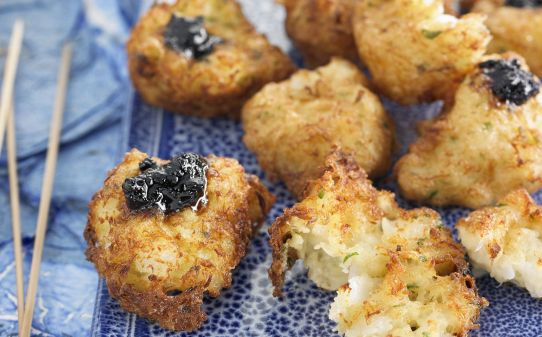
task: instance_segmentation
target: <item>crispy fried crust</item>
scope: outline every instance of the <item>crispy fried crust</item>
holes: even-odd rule
[[[285,272],[297,258],[302,259],[309,270],[309,277],[319,286],[329,290],[338,290],[338,295],[331,307],[330,317],[338,323],[339,331],[347,336],[365,336],[363,328],[369,326],[372,319],[390,321],[381,336],[410,336],[418,326],[435,336],[442,335],[443,331],[458,336],[466,336],[468,331],[477,327],[475,323],[482,307],[487,306],[487,301],[478,295],[474,280],[468,274],[468,266],[464,258],[464,251],[453,239],[449,230],[443,226],[437,212],[426,208],[403,210],[396,204],[393,193],[375,190],[364,172],[349,155],[337,150],[326,160],[326,169],[322,177],[311,182],[302,201],[296,204],[275,221],[269,230],[273,252],[273,260],[269,274],[275,288],[274,295],[281,296]],[[433,311],[446,321],[437,324]]]
[[[242,118],[245,135],[243,140],[249,149],[256,154],[260,164],[270,179],[284,181],[292,193],[297,197],[301,197],[307,182],[321,175],[326,157],[336,144],[346,151],[353,153],[358,163],[373,177],[383,176],[388,170],[394,146],[394,125],[377,96],[366,87],[366,79],[356,66],[345,60],[334,58],[329,64],[313,71],[301,70],[285,81],[266,85],[263,89],[247,102],[243,109]]]
[[[507,51],[513,51],[518,53],[523,56],[526,60],[533,73],[542,78],[542,8],[519,8],[504,6],[504,0],[477,0],[473,8],[473,12],[482,13],[488,16],[486,23],[492,34],[493,38],[488,48],[490,53],[501,53]]]
[[[346,285],[340,289],[331,309],[330,318],[338,323],[338,330],[347,337],[365,337],[368,331],[376,331],[371,336],[385,337],[392,336],[410,337],[421,336],[414,331],[421,331],[423,336],[449,336],[468,337],[469,331],[480,328],[477,322],[481,309],[488,304],[486,300],[478,295],[474,278],[456,271],[442,277],[429,263],[412,262],[414,257],[410,254],[402,252],[390,252],[384,276],[367,299],[356,301],[356,282],[351,286]],[[384,325],[392,325],[393,329],[385,330]]]
[[[376,190],[370,187],[366,173],[356,164],[352,157],[345,154],[337,149],[328,156],[322,177],[312,181],[305,191],[302,201],[296,204],[291,208],[285,209],[283,215],[277,218],[269,228],[270,240],[270,244],[272,248],[272,263],[269,273],[270,278],[274,287],[273,295],[278,297],[282,295],[282,290],[284,281],[285,273],[299,257],[295,249],[289,249],[288,242],[292,237],[292,229],[289,222],[292,218],[297,218],[305,221],[309,221],[317,214],[312,214],[313,209],[309,206],[307,208],[306,203],[314,201],[315,197],[314,193],[318,193],[326,190],[335,189],[341,192],[347,193],[349,198],[342,194],[339,197],[347,203],[350,199],[356,198],[359,191],[367,195],[363,196],[372,203],[375,203],[376,197]],[[379,213],[378,208],[370,209],[370,213],[374,212]],[[341,212],[338,208],[337,212]]]
[[[458,19],[450,15],[444,15],[444,0],[419,1],[407,0],[359,0],[356,5],[353,23],[355,39],[362,62],[369,68],[374,83],[381,93],[402,104],[412,104],[447,98],[468,72],[472,70],[482,57],[490,40],[489,30],[483,24],[484,16],[479,14],[469,14]]]
[[[127,208],[121,186],[126,178],[139,174],[138,163],[148,156],[133,149],[126,156],[123,162],[110,172],[103,188],[96,193],[89,206],[88,222],[84,235],[88,245],[86,253],[88,260],[94,263],[100,275],[106,279],[110,294],[128,311],[157,322],[167,329],[191,331],[199,328],[207,317],[201,308],[204,293],[217,298],[221,289],[230,286],[232,271],[246,253],[250,239],[256,228],[264,219],[274,201],[274,196],[268,192],[255,176],[247,175],[236,160],[211,156],[207,158],[210,166],[207,174],[209,203],[196,213],[189,208],[167,216],[157,211],[134,212]],[[165,162],[154,157],[159,164]]]
[[[286,7],[287,15],[285,24],[288,35],[293,41],[296,47],[301,53],[307,66],[313,68],[327,64],[334,55],[354,62],[358,60],[357,50],[352,32],[352,17],[354,0],[278,0]]]
[[[525,104],[518,106],[501,102],[492,94],[487,77],[478,68],[469,75],[456,92],[454,104],[435,120],[423,122],[420,129],[420,137],[410,148],[408,154],[401,158],[396,165],[395,170],[401,193],[405,198],[436,206],[455,205],[477,208],[493,204],[512,190],[523,187],[532,192],[542,187],[542,148],[540,144],[542,137],[542,93],[529,99]],[[515,58],[522,59],[517,55],[508,53],[501,57],[508,59]],[[502,56],[487,56],[488,59],[497,59]]]
[[[307,188],[302,200],[290,208],[285,210],[283,215],[277,218],[269,229],[271,246],[273,250],[273,261],[270,270],[270,277],[275,288],[274,296],[280,296],[285,272],[293,261],[287,262],[288,258],[295,261],[298,257],[295,251],[290,249],[289,242],[294,232],[292,222],[298,220],[305,224],[309,227],[319,221],[325,223],[330,216],[339,215],[340,221],[328,225],[339,226],[333,228],[340,241],[352,240],[356,227],[368,226],[377,231],[376,224],[386,218],[397,220],[411,221],[420,218],[434,226],[429,226],[428,237],[433,241],[433,246],[442,248],[445,256],[439,256],[438,249],[434,249],[437,253],[425,252],[434,256],[437,265],[449,262],[455,266],[451,269],[461,272],[465,272],[467,267],[462,250],[458,244],[453,241],[448,230],[441,226],[441,220],[436,212],[428,208],[422,208],[410,210],[401,209],[395,202],[393,193],[385,191],[378,191],[373,187],[364,170],[360,168],[352,157],[336,148],[328,157],[326,161],[325,171],[321,177],[312,181]],[[350,243],[355,246],[355,241]],[[411,243],[405,242],[407,246]]]
[[[258,33],[244,16],[238,3],[234,0],[178,0],[174,5],[163,4],[154,5],[141,19],[135,27],[127,44],[128,62],[130,74],[136,88],[147,102],[174,112],[203,117],[226,116],[238,118],[243,103],[266,83],[285,79],[294,71],[295,67],[286,55],[278,48],[271,45],[263,35]],[[210,34],[222,38],[224,43],[217,45],[211,54],[201,60],[191,60],[164,45],[163,30],[169,21],[173,13],[186,16],[203,16],[205,27]]]
[[[468,217],[460,219],[456,225],[461,242],[466,248],[472,262],[475,266],[488,272],[499,282],[513,282],[528,290],[534,298],[542,297],[542,232],[542,207],[537,205],[526,190],[520,189],[510,193],[500,200],[496,207],[486,207],[470,213]]]

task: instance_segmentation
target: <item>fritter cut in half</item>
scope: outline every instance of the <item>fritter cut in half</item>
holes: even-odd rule
[[[434,120],[424,122],[420,128],[420,137],[410,148],[408,153],[396,164],[395,171],[401,192],[405,198],[433,205],[457,205],[475,208],[491,205],[511,191],[522,187],[532,192],[542,188],[542,97],[539,80],[531,74],[520,57],[514,54],[506,54],[502,56],[488,56],[464,81],[455,94],[455,102]]]
[[[275,221],[270,230],[273,259],[270,275],[275,287],[274,295],[280,295],[286,269],[297,259],[302,259],[308,269],[309,277],[321,288],[339,291],[331,307],[330,318],[338,323],[338,331],[348,337],[429,336],[466,336],[468,331],[477,327],[475,323],[482,308],[487,305],[487,301],[478,295],[474,279],[468,275],[468,267],[461,246],[454,242],[449,230],[444,227],[438,214],[432,210],[423,208],[406,211],[397,205],[391,192],[375,190],[365,173],[351,158],[339,151],[328,157],[326,170],[322,177],[313,181],[307,190],[304,199],[289,209]]]
[[[386,174],[390,165],[394,144],[394,127],[392,121],[384,109],[378,97],[366,88],[366,79],[356,66],[345,60],[334,58],[331,63],[314,71],[300,70],[284,82],[268,84],[243,107],[242,119],[245,135],[243,139],[248,148],[255,153],[260,164],[270,179],[284,181],[289,189],[296,197],[300,198],[308,181],[319,177],[323,170],[326,157],[336,145],[351,153],[372,178]]]
[[[88,243],[87,258],[94,263],[100,275],[106,279],[111,296],[116,299],[125,310],[159,323],[162,327],[174,330],[194,330],[200,327],[207,318],[201,307],[203,295],[219,296],[221,289],[230,286],[232,279],[232,272],[246,253],[251,238],[257,227],[263,220],[275,199],[254,176],[248,175],[236,160],[211,156],[204,158],[190,153],[176,157],[169,162],[155,158],[149,159],[147,155],[133,149],[126,156],[123,162],[111,171],[102,189],[96,193],[89,206],[88,224],[85,230],[85,237]]]
[[[429,0],[425,1],[409,0],[361,0],[357,2],[353,21],[354,35],[362,62],[369,68],[374,83],[381,93],[402,104],[413,104],[446,98],[462,80],[464,76],[478,64],[483,55],[490,40],[490,33],[483,23],[485,16],[478,14],[469,14],[459,18],[444,13],[444,0]]]
[[[512,282],[528,290],[532,297],[542,298],[542,207],[535,204],[526,190],[521,189],[512,192],[502,199],[496,207],[487,207],[473,212],[467,217],[460,220],[456,225],[461,242],[466,248],[473,266],[490,273],[492,277],[501,283]]]
[[[327,64],[333,56],[341,57],[355,62],[359,59],[352,31],[352,19],[355,0],[277,0],[286,7],[287,16],[285,24],[288,35],[293,41],[296,47],[300,51],[307,66],[313,68]]]
[[[127,44],[128,60],[130,74],[135,86],[144,99],[151,104],[174,112],[203,117],[228,116],[238,119],[243,103],[266,83],[287,78],[295,69],[289,58],[278,48],[270,44],[264,35],[259,34],[244,16],[238,3],[234,0],[177,0],[174,4],[156,3],[140,20],[135,27]]]
[[[513,51],[522,55],[526,60],[532,71],[540,77],[542,77],[542,0],[477,0],[474,5],[473,12],[483,13],[487,15],[486,25],[491,31],[493,38],[489,46],[489,51],[493,53],[501,53],[507,51]]]

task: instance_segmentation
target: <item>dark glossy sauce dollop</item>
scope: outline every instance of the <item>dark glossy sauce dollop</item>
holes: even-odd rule
[[[506,0],[505,2],[505,6],[521,8],[527,8],[542,7],[542,0]]]
[[[165,45],[169,48],[173,49],[183,54],[188,58],[193,58],[197,59],[205,56],[209,54],[213,51],[214,46],[222,41],[219,37],[213,36],[208,33],[203,24],[204,21],[202,16],[194,17],[184,17],[173,14],[169,22],[165,28],[164,33]]]
[[[483,73],[491,79],[491,89],[493,94],[501,101],[514,104],[519,106],[527,102],[529,98],[537,95],[540,90],[540,82],[533,74],[522,69],[520,63],[517,59],[511,59],[509,60],[489,60],[480,64]]]
[[[208,169],[208,164],[206,159],[196,154],[191,153],[187,153],[174,158],[167,164],[161,166],[156,164],[151,158],[147,158],[140,163],[139,167],[142,173],[140,175],[126,179],[122,186],[126,201],[129,208],[136,211],[145,210],[153,208],[157,208],[165,214],[175,212],[187,207],[191,207],[196,211],[200,203],[205,204],[207,203],[206,193],[207,183],[206,173]]]

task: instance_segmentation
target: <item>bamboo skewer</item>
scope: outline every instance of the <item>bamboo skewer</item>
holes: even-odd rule
[[[24,30],[24,24],[21,20],[17,20],[14,25],[13,28],[8,49],[4,74],[2,90],[0,98],[0,152],[1,154],[4,138],[4,131],[6,127],[13,97],[14,85],[23,38]]]
[[[48,145],[40,202],[31,268],[25,306],[22,333],[22,337],[29,337],[30,335],[36,296],[38,285],[41,260],[43,251],[43,247],[52,194],[53,185],[59,146],[61,129],[71,60],[73,46],[70,42],[62,48],[62,58],[59,71],[57,88]]]
[[[2,88],[2,92],[0,98],[0,153],[1,153],[7,125],[7,153],[10,196],[11,214],[16,275],[17,310],[19,326],[19,336],[21,336],[21,326],[24,316],[24,287],[21,234],[20,206],[17,165],[16,141],[13,100],[14,94],[14,85],[22,46],[24,31],[24,24],[21,20],[17,20],[13,26],[6,61]]]
[[[20,207],[17,164],[16,145],[15,117],[12,101],[9,117],[8,115],[7,138],[7,147],[8,169],[10,192],[11,214],[15,263],[16,271],[17,308],[19,327],[19,336],[21,336],[21,325],[24,315],[24,286],[23,269],[22,252],[21,229]]]

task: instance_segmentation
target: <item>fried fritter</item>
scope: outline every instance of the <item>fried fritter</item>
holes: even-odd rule
[[[311,69],[328,64],[333,56],[347,59],[355,63],[359,61],[358,52],[353,34],[352,19],[356,0],[276,0],[285,6],[287,14],[285,25],[288,35],[302,55],[306,66]],[[445,0],[444,4],[446,13],[456,14],[457,10],[455,0]]]
[[[519,56],[512,54],[501,56],[491,56],[466,78],[456,93],[454,104],[436,119],[424,122],[420,128],[420,137],[410,148],[408,153],[396,163],[395,172],[402,195],[407,199],[438,206],[457,205],[475,208],[493,204],[509,192],[522,187],[532,192],[542,187],[542,94],[533,87],[538,82],[523,64]],[[488,72],[492,62],[513,71]],[[493,80],[488,74],[502,78]],[[508,96],[509,100],[502,100]],[[529,91],[530,95],[524,95]]]
[[[163,3],[154,5],[141,19],[135,27],[127,44],[129,70],[135,86],[147,103],[175,112],[202,117],[226,116],[238,118],[243,103],[266,83],[287,78],[296,69],[287,56],[278,48],[271,45],[263,35],[258,33],[244,16],[238,3],[234,0],[179,0],[171,5]],[[203,17],[203,27],[198,27],[197,17]],[[180,47],[186,47],[185,52],[179,51]]]
[[[297,259],[302,259],[309,272],[309,277],[320,287],[330,290],[338,290],[338,295],[331,307],[330,318],[337,322],[339,332],[349,337],[356,336],[424,336],[424,332],[432,336],[465,336],[468,331],[474,328],[481,308],[488,304],[484,299],[478,296],[474,281],[467,273],[468,269],[461,246],[453,241],[450,231],[444,227],[438,214],[432,210],[423,208],[406,211],[397,205],[391,192],[375,190],[362,169],[348,156],[340,152],[336,152],[328,158],[326,170],[322,177],[312,182],[303,200],[287,210],[270,228],[273,262],[269,273],[275,287],[274,295],[280,295],[286,269]]]
[[[444,13],[444,0],[415,1],[411,0],[361,0],[357,2],[353,20],[354,34],[362,61],[370,70],[374,83],[381,93],[402,104],[412,104],[447,98],[467,73],[473,69],[485,52],[490,39],[489,31],[483,24],[484,16],[479,14],[469,14],[459,18]]]
[[[125,310],[157,322],[163,327],[174,330],[193,330],[199,328],[207,318],[201,307],[203,296],[207,294],[213,297],[219,296],[220,290],[231,285],[232,272],[246,252],[250,239],[256,228],[264,219],[275,198],[268,192],[255,176],[245,174],[243,167],[234,159],[208,156],[207,187],[208,204],[196,212],[189,208],[167,215],[157,210],[137,211],[129,210],[123,194],[123,184],[125,179],[139,174],[139,163],[148,156],[136,150],[131,150],[120,165],[110,172],[103,188],[97,192],[89,206],[88,224],[85,230],[85,237],[88,243],[87,258],[94,263],[100,275],[106,279],[111,296],[116,299]],[[166,161],[155,159],[160,165]]]
[[[540,77],[542,76],[542,7],[532,8],[525,8],[509,6],[505,3],[512,1],[498,0],[477,0],[474,6],[473,12],[485,13],[488,17],[486,24],[492,33],[493,38],[489,46],[489,52],[496,53],[501,53],[505,51],[513,51],[522,55],[526,60],[532,71]],[[513,1],[517,3],[523,1]]]
[[[286,7],[287,15],[285,24],[287,33],[303,56],[306,66],[313,68],[327,64],[333,56],[341,57],[355,62],[359,59],[352,31],[352,17],[354,5],[354,0],[277,0]]]
[[[512,282],[528,290],[532,297],[542,298],[542,207],[536,205],[526,190],[521,189],[510,193],[499,202],[498,206],[484,208],[473,212],[467,217],[460,220],[456,226],[462,243],[466,248],[472,263],[476,267],[486,271],[499,282]]]
[[[415,262],[416,254],[389,253],[385,272],[375,277],[363,273],[350,277],[349,285],[340,288],[330,311],[330,318],[338,323],[338,330],[347,337],[364,337],[368,336],[383,337],[393,336],[410,337],[443,336],[467,336],[470,330],[479,328],[476,322],[481,308],[487,305],[487,301],[477,295],[473,278],[456,273],[444,276],[439,275],[431,263]]]
[[[312,71],[300,70],[285,82],[268,84],[243,107],[242,119],[245,132],[244,141],[248,148],[255,153],[261,166],[270,178],[283,180],[294,195],[300,198],[308,181],[321,175],[326,157],[336,144],[344,150],[353,153],[357,161],[373,178],[385,174],[389,167],[394,143],[394,127],[392,121],[384,109],[378,97],[366,88],[366,80],[356,66],[345,60],[334,58],[330,64]]]

